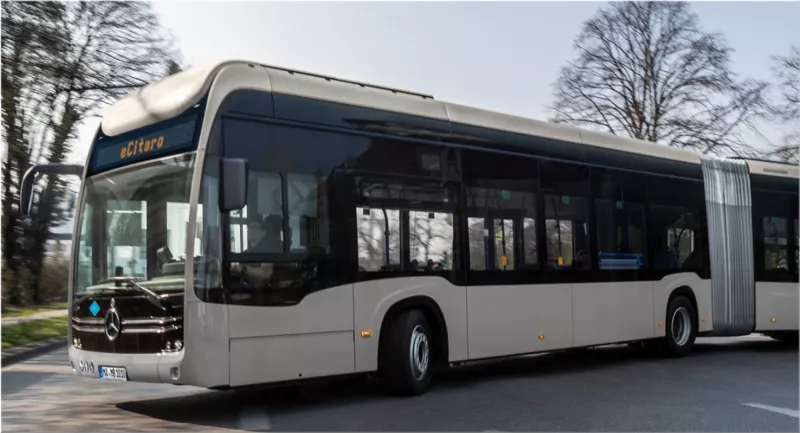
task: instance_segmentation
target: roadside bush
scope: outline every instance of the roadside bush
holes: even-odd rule
[[[41,297],[46,302],[63,302],[67,300],[67,290],[69,270],[69,259],[67,253],[56,253],[47,257],[43,266],[39,289]]]

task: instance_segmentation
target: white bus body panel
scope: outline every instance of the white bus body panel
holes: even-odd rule
[[[425,97],[419,94],[405,93],[404,91],[392,92],[382,88],[364,87],[336,79],[326,80],[314,75],[292,73],[283,69],[265,66],[266,70],[269,74],[274,93],[291,95],[332,102],[405,114],[446,121],[448,120],[448,113],[443,103],[436,101],[431,97]],[[281,117],[282,113],[276,111],[276,117]]]
[[[652,322],[654,318],[653,305],[653,282],[616,282],[614,283],[587,283],[573,284],[574,345],[578,347],[650,338],[654,337]]]
[[[174,366],[180,368],[187,352],[140,354],[106,353],[75,349],[70,343],[68,350],[70,361],[76,374],[97,379],[100,366],[117,367],[125,367],[128,379],[132,381],[150,383],[182,383],[183,373],[181,373],[181,380],[171,380],[170,371]],[[91,362],[95,368],[90,372],[83,372],[78,368],[79,362]]]
[[[468,355],[466,295],[466,288],[453,285],[446,279],[439,277],[404,277],[362,282],[354,284],[354,320],[356,333],[355,362],[357,372],[366,372],[378,370],[378,343],[382,331],[381,325],[387,311],[399,301],[416,296],[425,296],[434,301],[440,308],[447,327],[449,360],[453,362],[467,359]],[[372,334],[371,338],[361,338],[360,331],[369,329]]]
[[[526,135],[578,143],[588,146],[615,150],[628,153],[652,156],[669,160],[685,162],[699,165],[700,159],[696,153],[674,147],[659,145],[655,143],[612,135],[607,133],[589,131],[572,126],[552,123],[472,107],[448,102],[443,102],[446,107],[449,121],[457,123],[516,133]]]
[[[222,304],[206,303],[199,300],[194,290],[194,262],[190,260],[186,263],[185,276],[187,282],[185,290],[185,319],[184,337],[186,341],[184,348],[186,355],[183,363],[180,383],[188,383],[203,387],[226,386],[230,384],[230,365],[229,306]],[[208,139],[215,117],[222,102],[230,93],[238,89],[249,89],[271,91],[269,77],[262,68],[251,67],[244,63],[231,62],[220,64],[208,69],[209,76],[204,80],[196,80],[194,86],[186,86],[178,88],[188,94],[172,95],[171,100],[179,102],[184,101],[195,102],[201,98],[205,88],[210,86],[209,96],[200,131],[197,161],[190,193],[190,211],[188,233],[197,233],[198,207],[203,169]],[[195,236],[187,236],[187,251],[194,251]],[[149,118],[142,114],[136,127],[141,127]],[[149,106],[155,104],[151,101],[147,101]]]
[[[164,120],[174,118],[182,113],[200,100],[212,84],[212,81],[219,77],[218,72],[227,66],[246,67],[246,63],[238,61],[221,62],[209,63],[191,68],[140,88],[130,93],[116,102],[105,110],[100,126],[105,135],[114,136]],[[207,112],[216,113],[217,106],[209,106]],[[217,95],[228,96],[223,91]],[[230,81],[222,85],[234,84]]]
[[[790,330],[798,330],[798,316],[799,312],[798,301],[798,283],[772,282],[757,282],[755,294],[756,296],[756,331],[762,332]],[[773,317],[777,320],[774,322],[770,321]]]
[[[192,300],[187,294],[184,306],[184,339],[186,343],[182,352],[185,356],[181,366],[181,378],[175,383],[186,383],[197,386],[206,387],[223,386],[229,384],[228,355],[228,306],[221,304],[200,302],[192,291]],[[189,286],[187,290],[193,290],[193,286]]]
[[[661,280],[654,282],[654,297],[653,301],[655,316],[653,323],[655,333],[654,337],[663,337],[666,335],[667,311],[669,298],[673,291],[682,287],[688,287],[694,294],[697,305],[698,332],[706,332],[712,330],[711,286],[710,280],[700,278],[696,273],[691,272],[668,275]],[[706,319],[706,323],[702,323],[702,319]],[[658,324],[664,324],[660,328]]]
[[[353,284],[348,284],[311,293],[294,306],[252,306],[230,305],[230,385],[235,386],[350,373],[354,372],[353,355],[354,351],[353,324]]]
[[[472,286],[467,289],[469,328],[469,359],[477,359],[565,348],[573,346],[573,322],[572,287],[568,284],[538,284],[532,285]],[[544,335],[544,339],[539,339],[539,335]]]
[[[748,160],[747,163],[750,174],[757,174],[771,176],[781,177],[785,178],[796,179],[800,177],[800,167],[796,164],[790,164],[756,160]]]

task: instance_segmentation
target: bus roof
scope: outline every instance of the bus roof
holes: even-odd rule
[[[207,92],[215,78],[225,79],[225,74],[218,75],[224,67],[231,65],[264,68],[271,92],[290,94],[345,104],[396,112],[461,124],[568,142],[694,164],[700,164],[700,155],[695,152],[644,141],[562,125],[436,100],[429,95],[280,67],[245,61],[224,61],[194,67],[143,87],[131,93],[108,108],[101,123],[102,133],[112,136],[174,117],[198,103]],[[800,170],[797,165],[758,160],[747,160],[751,173],[794,178],[800,177]]]

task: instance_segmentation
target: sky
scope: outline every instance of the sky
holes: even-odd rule
[[[552,101],[552,87],[560,68],[575,56],[572,44],[584,21],[593,16],[605,2],[470,2],[318,3],[157,1],[153,6],[163,26],[173,34],[187,66],[213,60],[239,59],[292,68],[429,94],[438,99],[516,115],[546,120],[550,115],[546,108]],[[704,30],[722,33],[735,51],[732,56],[734,72],[743,77],[770,80],[771,55],[788,54],[790,46],[800,44],[800,1],[788,2],[692,2],[691,6]],[[83,160],[99,120],[93,119],[83,126],[72,160]]]

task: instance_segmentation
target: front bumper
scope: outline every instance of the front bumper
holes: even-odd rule
[[[101,366],[112,367],[125,367],[127,374],[127,380],[137,382],[182,384],[180,370],[185,351],[183,350],[171,353],[139,354],[123,354],[96,352],[81,350],[70,346],[69,351],[70,360],[75,375],[90,378],[99,378]]]

